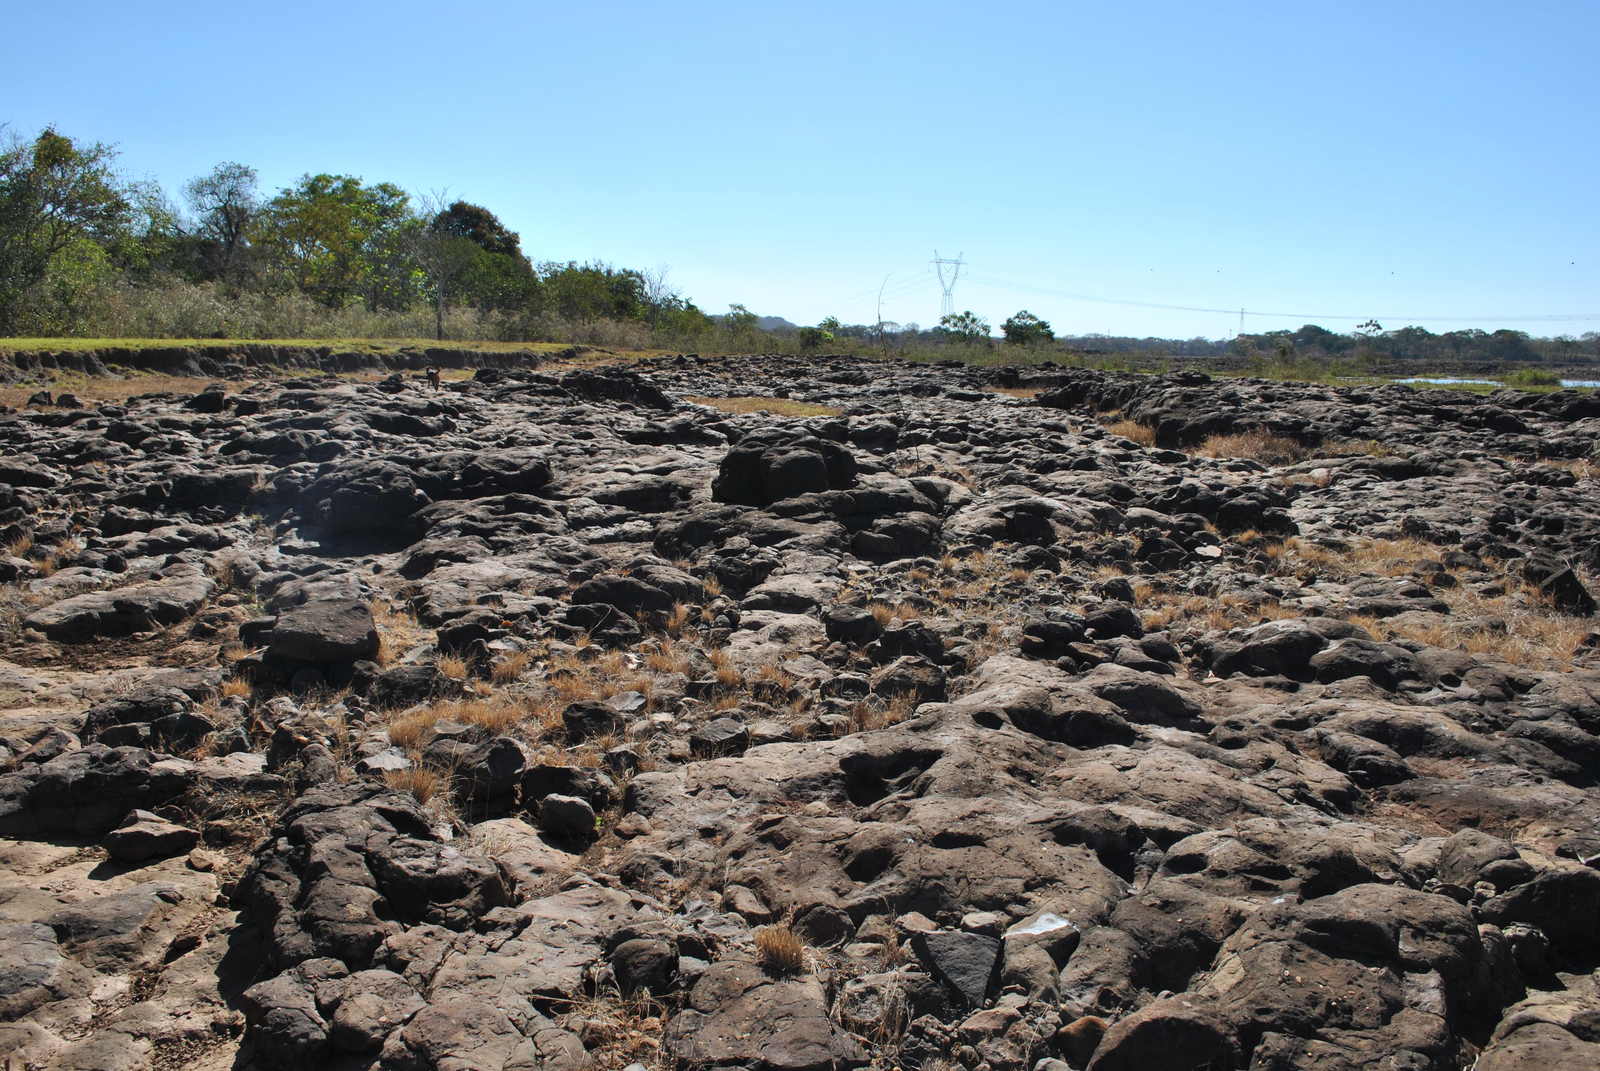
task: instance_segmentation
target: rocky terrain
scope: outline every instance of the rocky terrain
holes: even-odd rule
[[[1600,664],[1590,588],[1600,557],[1596,395],[1347,390],[1256,381],[807,359],[676,357],[625,368],[487,368],[434,392],[413,377],[232,379],[203,391],[68,408],[40,403],[0,419],[0,1050],[11,1068],[382,1068],[397,1071],[676,1068],[1118,1071],[1533,1069],[1600,1067]]]

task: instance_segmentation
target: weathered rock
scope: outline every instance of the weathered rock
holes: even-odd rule
[[[272,658],[311,663],[347,663],[374,657],[379,650],[379,637],[371,610],[365,603],[351,599],[332,599],[311,602],[284,612],[272,627],[267,653]]]
[[[107,834],[103,842],[111,857],[121,862],[137,863],[156,858],[164,858],[187,853],[198,843],[199,833],[195,830],[172,823],[146,811],[134,810],[121,826]]]

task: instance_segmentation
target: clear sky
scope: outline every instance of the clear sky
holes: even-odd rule
[[[530,257],[669,269],[669,281],[711,313],[736,302],[799,322],[872,322],[881,287],[885,318],[932,326],[940,314],[932,251],[966,258],[955,301],[998,323],[1024,306],[1066,333],[1231,337],[1238,312],[1180,311],[1110,301],[1261,311],[1244,322],[1253,331],[1318,322],[1337,331],[1374,316],[1386,326],[1517,328],[1544,335],[1600,330],[1600,4],[1593,0],[1311,3],[818,1],[802,4],[609,1],[605,4],[335,0],[249,4],[84,0],[10,5],[0,37],[0,120],[27,137],[49,122],[71,138],[115,143],[128,176],[156,178],[171,192],[223,159],[254,165],[268,193],[308,172],[347,173],[483,203],[520,234]]]

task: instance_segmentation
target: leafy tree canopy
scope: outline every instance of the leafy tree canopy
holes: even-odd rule
[[[990,335],[990,324],[969,309],[961,313],[943,316],[939,323],[938,331],[956,336],[964,341],[971,343],[987,340]]]
[[[1007,343],[1021,345],[1051,341],[1054,337],[1054,333],[1049,323],[1039,318],[1027,310],[1021,310],[1006,320],[1002,326],[1002,330]]]

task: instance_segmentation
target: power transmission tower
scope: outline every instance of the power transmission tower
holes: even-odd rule
[[[954,259],[942,258],[935,249],[935,258],[932,262],[937,271],[943,295],[941,310],[941,317],[954,315],[955,307],[953,297],[953,291],[959,276],[960,269],[964,263],[961,258],[963,254],[958,253],[958,257]],[[945,278],[945,266],[953,267],[948,283]]]

